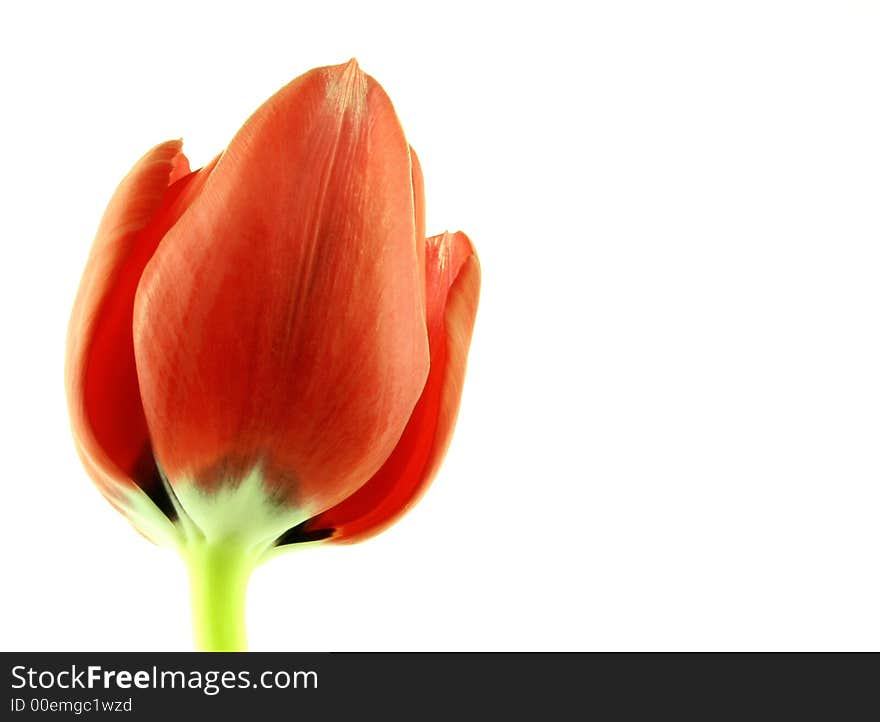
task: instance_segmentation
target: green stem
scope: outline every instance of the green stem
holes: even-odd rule
[[[190,545],[185,555],[190,577],[193,626],[196,648],[202,651],[244,651],[247,647],[245,619],[245,604],[248,581],[256,563],[254,556],[233,541],[226,541],[209,544],[203,543]]]

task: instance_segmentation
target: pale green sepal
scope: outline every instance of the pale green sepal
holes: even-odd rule
[[[146,493],[136,486],[129,486],[124,488],[120,486],[118,490],[118,502],[132,525],[151,541],[160,546],[170,548],[180,548],[184,540],[180,530],[155,504]]]
[[[173,486],[176,499],[186,518],[185,532],[188,538],[187,543],[198,540],[208,544],[226,543],[233,540],[243,547],[261,551],[270,546],[284,532],[309,518],[313,514],[307,509],[292,506],[266,486],[260,466],[256,466],[241,480],[224,480],[207,489],[189,480],[175,480]]]

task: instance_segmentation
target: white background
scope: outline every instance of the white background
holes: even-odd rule
[[[176,557],[147,543],[101,498],[78,463],[67,422],[61,367],[68,314],[99,217],[118,181],[146,148],[181,135],[194,167],[208,161],[262,101],[298,73],[355,56],[391,95],[426,175],[429,232],[464,229],[482,256],[484,286],[458,429],[444,468],[420,506],[386,534],[358,546],[309,550],[279,558],[255,572],[247,612],[251,647],[258,650],[403,650],[880,649],[880,9],[870,2],[478,3],[425,4],[363,3],[5,3],[0,11],[2,260],[0,264],[2,464],[0,646],[5,649],[189,649],[190,637],[186,573]]]

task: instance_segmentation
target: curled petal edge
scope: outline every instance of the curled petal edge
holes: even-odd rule
[[[289,544],[323,541],[338,543],[355,543],[378,534],[396,521],[420,499],[432,481],[449,446],[460,404],[467,359],[479,297],[481,274],[478,258],[471,242],[463,232],[430,237],[426,244],[427,315],[431,356],[430,372],[422,394],[396,447],[378,472],[358,490],[339,504],[317,515],[286,533],[278,542],[280,549]]]

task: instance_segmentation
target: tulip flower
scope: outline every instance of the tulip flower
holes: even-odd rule
[[[458,409],[480,286],[479,264],[471,241],[461,232],[425,237],[423,182],[419,163],[382,88],[354,62],[315,69],[293,80],[253,114],[217,159],[192,172],[179,140],[159,144],[140,159],[118,187],[100,223],[75,302],[68,332],[66,383],[72,429],[82,463],[102,494],[150,541],[177,549],[189,567],[196,645],[207,650],[245,649],[244,602],[249,573],[260,563],[293,545],[359,542],[387,528],[419,498],[435,474],[449,443]]]

